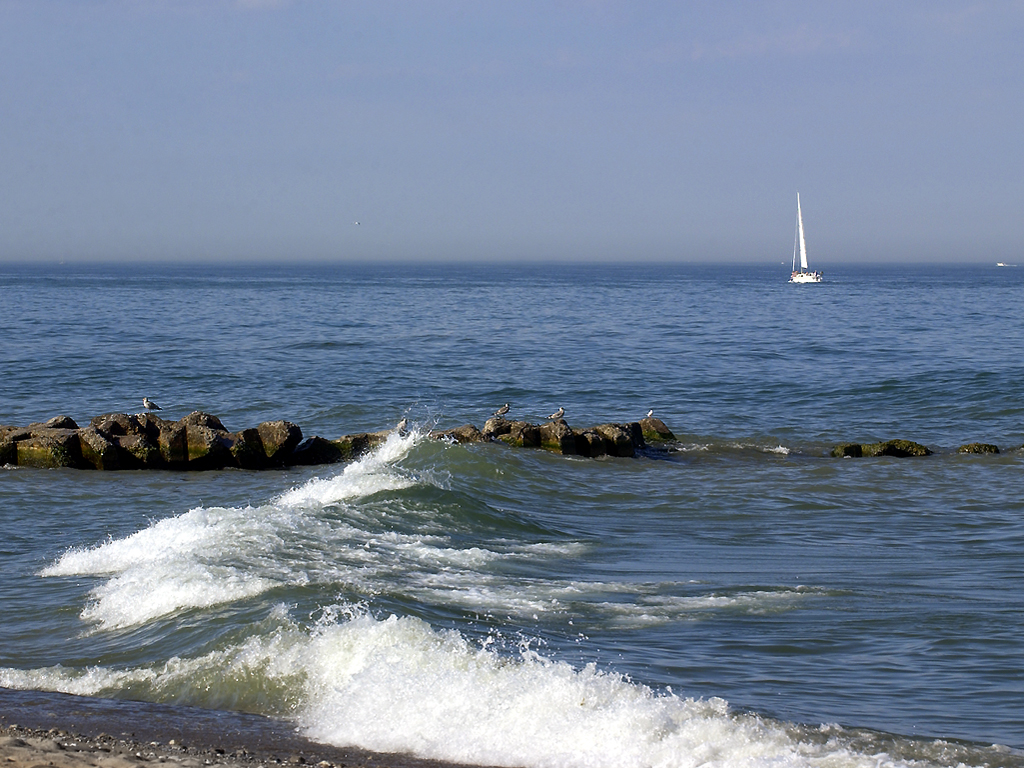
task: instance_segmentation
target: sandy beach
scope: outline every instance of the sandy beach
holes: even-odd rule
[[[182,768],[244,768],[280,765],[311,765],[320,768],[455,768],[451,764],[397,755],[331,747],[310,742],[298,735],[286,721],[241,713],[76,696],[45,692],[0,689],[0,761],[14,768],[126,768],[163,763]]]

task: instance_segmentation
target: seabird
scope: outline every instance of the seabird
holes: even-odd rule
[[[510,409],[509,403],[506,403],[498,409],[494,414],[494,416],[502,416],[508,413]]]
[[[396,429],[400,436],[404,436],[406,432],[407,422],[407,418],[402,418],[398,424],[397,423]]]
[[[647,412],[646,417],[646,418],[650,418],[652,417],[654,412],[653,409],[651,409]]]
[[[161,408],[147,397],[144,397],[142,402],[144,406],[147,410],[162,410]]]
[[[560,407],[555,413],[551,414],[548,418],[554,420],[561,419],[565,414],[564,408]]]

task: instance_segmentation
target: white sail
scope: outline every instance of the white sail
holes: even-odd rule
[[[797,216],[797,226],[799,245],[801,271],[808,271],[808,266],[806,245],[800,205],[799,192],[797,198],[798,207]]]

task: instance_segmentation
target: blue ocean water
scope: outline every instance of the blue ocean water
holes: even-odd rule
[[[284,417],[323,437],[387,428],[406,416],[416,429],[350,464],[265,472],[93,472],[7,468],[0,472],[0,686],[195,705],[284,716],[314,740],[472,763],[518,766],[845,765],[1024,765],[1024,425],[1024,271],[993,267],[837,267],[818,285],[789,285],[784,267],[598,266],[67,267],[1,267],[0,424],[25,424],[65,413],[82,423],[109,411],[137,412],[147,394],[173,419],[198,409],[216,414],[233,430]],[[573,426],[638,419],[651,407],[679,438],[669,449],[632,459],[588,460],[496,445],[449,445],[426,438],[429,428],[483,423],[505,401],[515,417],[539,422],[560,406]],[[936,452],[925,459],[832,459],[827,453],[838,441],[917,440]],[[975,440],[999,445],[999,456],[959,455],[955,448]]]

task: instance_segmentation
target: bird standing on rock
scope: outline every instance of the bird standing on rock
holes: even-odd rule
[[[554,420],[561,419],[565,414],[564,408],[560,407],[555,413],[551,414],[548,418]]]
[[[510,408],[509,403],[506,403],[495,411],[494,416],[503,416],[509,412]]]
[[[654,412],[653,409],[651,409],[647,412],[646,417],[646,418],[650,418],[652,417]]]
[[[407,418],[402,418],[396,427],[396,430],[400,436],[405,436],[406,432],[407,424]]]
[[[162,410],[161,408],[147,397],[144,397],[142,401],[144,406],[148,410]]]

